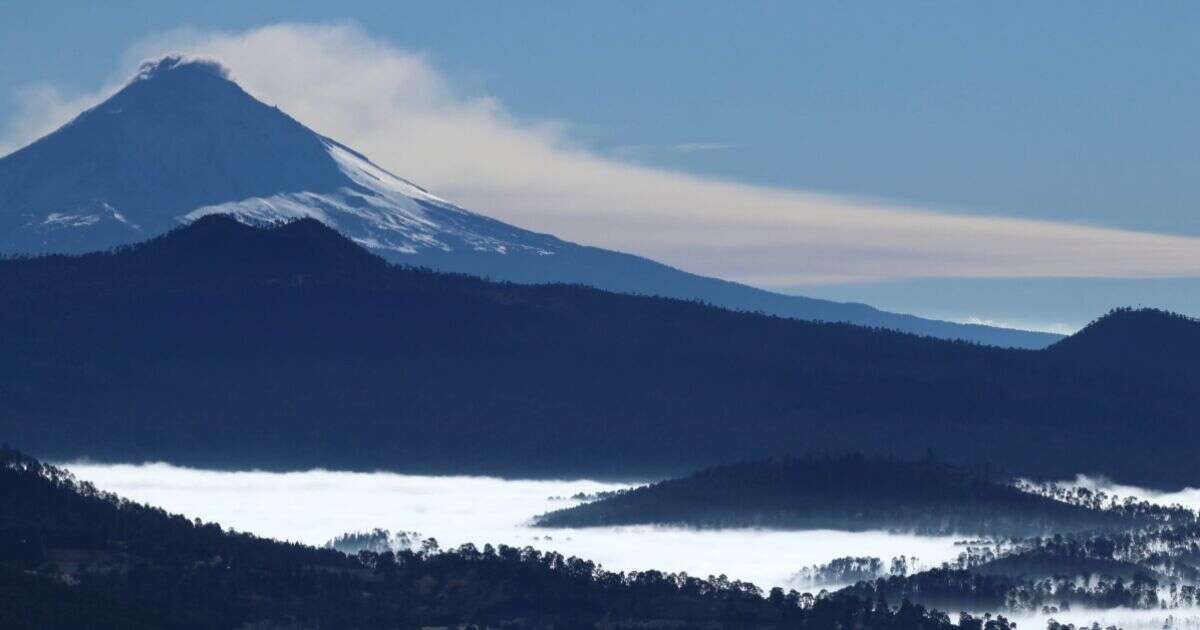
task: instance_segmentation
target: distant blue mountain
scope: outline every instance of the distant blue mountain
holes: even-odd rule
[[[389,261],[524,283],[579,283],[614,291],[699,300],[723,307],[803,319],[850,323],[1002,346],[1042,348],[1062,338],[1058,335],[938,321],[882,311],[869,306],[778,294],[727,281],[695,275],[641,257],[567,242],[552,236],[521,229],[466,210],[384,170],[350,148],[312,131],[281,111],[249,96],[214,62],[168,57],[148,64],[118,93],[42,139],[0,159],[0,253],[80,253],[138,242],[208,214],[228,214],[250,224],[314,217]]]

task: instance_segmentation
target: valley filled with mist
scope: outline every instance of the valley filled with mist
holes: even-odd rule
[[[530,481],[480,477],[431,477],[376,473],[315,471],[288,473],[203,471],[160,464],[116,465],[67,464],[65,468],[100,487],[141,502],[263,536],[321,546],[342,534],[384,528],[396,533],[415,532],[415,542],[431,537],[447,549],[466,543],[524,546],[590,559],[613,571],[663,570],[704,577],[723,574],[764,587],[793,587],[790,580],[800,569],[845,555],[913,556],[934,566],[957,556],[954,537],[826,530],[801,532],[744,528],[704,531],[681,527],[637,526],[577,529],[532,527],[537,514],[581,503],[570,496],[617,490],[628,486],[590,481]]]
[[[1002,484],[1032,501],[1053,501],[1069,509],[1093,510],[1120,517],[1075,534],[1054,533],[1030,520],[1028,535],[1017,535],[1008,519],[1000,523],[1005,535],[988,535],[975,531],[927,533],[929,520],[881,526],[871,519],[822,530],[767,521],[755,526],[716,523],[636,524],[573,527],[549,525],[546,516],[607,504],[650,488],[672,488],[655,481],[618,483],[589,480],[526,480],[491,477],[431,476],[318,470],[286,472],[202,470],[163,464],[105,464],[78,462],[62,465],[81,481],[129,499],[258,536],[347,552],[445,554],[464,547],[503,546],[587,559],[606,570],[633,575],[649,571],[749,583],[766,591],[777,588],[822,597],[852,595],[867,600],[905,600],[972,615],[997,614],[1034,628],[1056,623],[1116,625],[1127,628],[1200,627],[1200,599],[1189,584],[1200,576],[1200,525],[1191,511],[1200,509],[1200,490],[1165,493],[1083,476],[1049,484],[1016,479]],[[856,465],[861,470],[958,472],[941,464],[867,461],[845,458],[769,463],[766,468]],[[1123,529],[1140,531],[1144,541],[1126,538]],[[863,508],[879,499],[873,494],[862,498]],[[701,472],[701,477],[722,474],[720,468]],[[959,525],[972,522],[954,518],[945,522]],[[876,484],[897,482],[878,476]]]

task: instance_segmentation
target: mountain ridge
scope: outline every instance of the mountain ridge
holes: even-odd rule
[[[723,280],[695,275],[639,256],[582,245],[512,226],[459,207],[372,163],[360,153],[309,129],[277,108],[262,103],[238,86],[217,62],[170,56],[143,65],[134,79],[109,98],[43,138],[0,159],[0,253],[83,253],[141,241],[208,214],[227,214],[253,224],[313,217],[393,262],[524,283],[578,283],[613,291],[701,300],[729,308],[818,321],[840,321],[1004,346],[1041,348],[1061,338],[1054,334],[938,321],[882,311],[869,306],[779,294]]]
[[[113,252],[0,259],[0,400],[0,434],[46,457],[116,461],[161,460],[200,467],[290,469],[313,467],[535,477],[575,475],[621,478],[682,474],[706,465],[822,449],[918,455],[931,448],[949,461],[995,461],[1018,474],[1063,479],[1085,472],[1150,487],[1171,488],[1200,483],[1190,454],[1200,435],[1188,412],[1200,403],[1200,386],[1177,364],[1099,362],[1067,352],[1006,349],[885,330],[737,312],[691,301],[606,292],[581,285],[496,283],[472,276],[390,265],[315,220],[259,229],[216,215],[190,224],[165,237]],[[1155,452],[1155,467],[1145,467],[1140,454]]]

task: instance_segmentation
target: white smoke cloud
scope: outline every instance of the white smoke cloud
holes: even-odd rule
[[[460,93],[426,58],[376,38],[353,24],[280,24],[238,33],[175,31],[135,44],[125,61],[121,77],[130,76],[140,59],[176,51],[219,59],[248,91],[317,130],[364,152],[376,162],[460,205],[520,226],[590,244],[641,254],[695,272],[770,287],[828,282],[934,277],[1128,277],[1200,276],[1200,239],[1047,221],[948,214],[894,204],[744,184],[632,164],[585,149],[570,139],[569,126],[559,121],[526,122],[514,118],[497,99]],[[120,86],[118,80],[97,93],[70,98],[44,85],[29,92],[27,114],[8,126],[12,143],[27,141],[68,119],[82,105],[96,102]]]

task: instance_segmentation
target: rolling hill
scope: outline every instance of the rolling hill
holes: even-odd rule
[[[1100,529],[1127,529],[1139,525],[1138,520],[1117,513],[1085,508],[1025,492],[979,473],[929,460],[890,460],[852,456],[791,458],[741,463],[708,468],[682,478],[666,480],[537,517],[534,522],[539,526],[568,528],[625,525],[665,525],[707,528],[831,529],[853,531],[881,530],[914,532],[929,535],[956,535],[1020,537]]]

